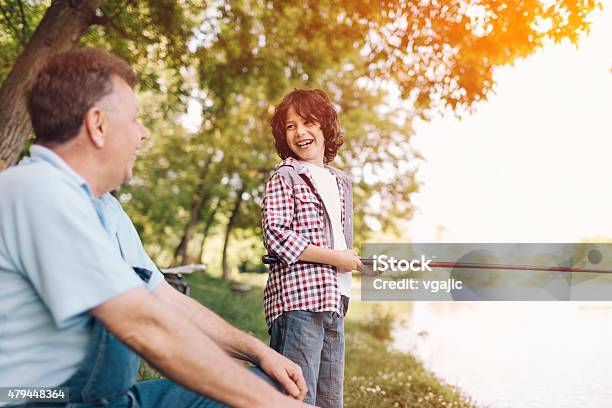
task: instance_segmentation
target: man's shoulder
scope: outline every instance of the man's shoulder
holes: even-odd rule
[[[101,196],[101,199],[105,204],[108,208],[114,212],[120,213],[124,213],[124,211],[122,206],[118,199],[110,193],[106,193]]]
[[[41,201],[47,198],[46,196],[52,194],[54,195],[78,188],[70,178],[52,166],[44,162],[37,162],[24,165],[17,165],[0,172],[0,196],[15,199],[40,197]]]
[[[104,218],[106,219],[107,227],[110,230],[120,234],[127,234],[131,236],[133,233],[137,235],[131,219],[126,212],[118,199],[110,193],[105,193],[99,198],[103,203]]]

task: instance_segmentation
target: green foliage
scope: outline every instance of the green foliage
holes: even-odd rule
[[[389,349],[387,345],[369,333],[367,329],[362,326],[349,324],[346,328],[346,358],[344,399],[346,407],[413,407],[436,408],[442,407],[475,408],[477,405],[455,388],[442,382],[432,373],[426,370],[412,355],[399,352]]]
[[[588,15],[602,4],[597,1],[563,1],[545,2],[538,0],[473,0],[469,1],[452,0],[443,2],[399,1],[380,2],[380,10],[369,10],[374,15],[365,15],[369,19],[379,22],[373,28],[375,38],[381,39],[372,43],[371,73],[373,77],[391,77],[399,84],[404,98],[411,101],[418,114],[425,116],[431,108],[447,106],[456,111],[469,110],[478,102],[486,99],[493,89],[494,82],[493,75],[495,68],[511,63],[517,59],[529,56],[549,40],[557,42],[567,38],[576,45],[581,33],[589,29]]]
[[[275,103],[292,88],[318,87],[327,91],[339,109],[346,141],[333,165],[347,171],[354,179],[356,244],[366,239],[371,226],[393,229],[394,219],[411,217],[410,194],[418,190],[414,177],[416,153],[410,148],[411,119],[415,116],[425,117],[446,107],[458,113],[469,111],[493,91],[495,69],[528,56],[550,41],[568,40],[575,44],[588,28],[588,15],[602,5],[597,1],[480,0],[432,2],[414,1],[312,0],[214,0],[156,0],[134,1],[103,0],[98,13],[100,24],[93,25],[78,45],[105,48],[130,62],[139,74],[142,120],[152,132],[135,169],[137,177],[117,192],[152,256],[161,264],[168,264],[183,235],[200,185],[205,185],[195,236],[201,241],[206,238],[205,223],[211,218],[213,226],[226,224],[238,193],[244,190],[236,235],[249,241],[261,235],[259,208],[266,179],[278,161],[267,122]],[[409,356],[386,351],[385,341],[390,338],[391,316],[375,313],[368,323],[348,327],[347,406],[471,406],[452,389],[440,384]],[[0,84],[4,81],[51,1],[3,0],[0,4]],[[238,325],[265,340],[260,290],[237,296],[227,290],[227,284],[210,278],[192,277],[194,295]],[[184,129],[180,120],[190,102],[198,103],[202,124],[195,132]],[[392,90],[400,90],[400,104],[390,103]]]
[[[220,160],[213,165],[214,180],[210,177],[205,181],[212,186],[206,194],[209,198],[213,189],[228,201],[224,211],[229,210],[239,188],[246,185],[238,228],[259,232],[260,205],[266,180],[279,159],[274,151],[268,123],[273,103],[294,87],[320,87],[327,90],[338,105],[347,136],[345,146],[340,152],[336,165],[356,176],[355,190],[358,238],[364,239],[368,228],[364,221],[367,216],[381,218],[385,227],[392,222],[379,214],[408,217],[410,213],[409,194],[416,190],[413,175],[414,168],[398,171],[397,159],[405,160],[414,156],[409,148],[406,116],[392,111],[384,114],[375,108],[385,103],[386,91],[355,85],[363,75],[353,68],[363,64],[363,58],[352,44],[363,36],[359,30],[346,28],[341,20],[342,11],[330,6],[318,6],[306,15],[300,4],[281,3],[271,6],[256,1],[213,7],[206,24],[200,28],[200,37],[204,39],[194,53],[198,56],[199,100],[202,104],[202,126],[195,135],[185,135],[181,153],[164,156],[171,164],[175,184],[188,193],[183,196],[174,189],[173,201],[158,205],[166,210],[184,214],[190,203],[183,199],[192,194],[198,184],[197,171],[191,163],[202,161],[202,149],[213,149]],[[159,238],[159,229],[144,238],[163,239],[178,243],[184,222],[170,223],[171,217],[158,218],[151,203],[147,202],[136,211],[151,208],[138,224],[146,231],[145,223],[163,224],[165,237]],[[364,181],[360,168],[364,163],[378,175],[391,171],[397,176],[397,182],[391,184],[382,179]],[[149,178],[160,186],[164,184],[159,173],[144,170],[143,180]],[[374,207],[367,201],[375,190],[383,197],[381,206]],[[144,196],[152,183],[139,183],[143,194],[133,193],[134,198]],[[304,21],[299,25],[287,25],[282,22],[297,19]],[[349,35],[329,42],[337,31]],[[323,14],[332,23],[322,25]],[[135,188],[133,184],[125,190],[132,192]],[[157,153],[167,148],[155,148]],[[191,175],[181,179],[180,174]],[[184,151],[189,145],[191,152]]]
[[[413,214],[410,195],[419,189],[414,177],[418,155],[410,146],[412,117],[426,117],[446,106],[458,113],[469,110],[489,95],[494,86],[494,69],[530,55],[547,42],[567,39],[576,44],[582,32],[588,31],[588,17],[600,2],[541,2],[537,0],[456,0],[441,2],[403,1],[367,2],[359,0],[320,1],[188,0],[157,0],[135,1],[103,0],[98,13],[100,23],[92,26],[78,45],[104,48],[131,62],[141,77],[140,92],[142,119],[152,132],[136,167],[137,178],[117,192],[135,223],[148,250],[160,264],[168,265],[191,220],[195,222],[194,242],[201,242],[211,233],[224,233],[218,227],[227,224],[238,193],[244,191],[235,229],[257,237],[260,233],[260,208],[264,185],[278,158],[274,151],[268,123],[274,104],[293,88],[318,87],[327,91],[338,107],[346,141],[333,164],[349,173],[354,180],[356,245],[364,241],[375,226],[393,232],[397,219],[407,219]],[[0,9],[0,82],[5,76],[51,2],[6,0]],[[180,122],[190,102],[202,122],[197,130],[186,130]],[[195,220],[190,211],[197,200],[203,201]],[[213,226],[205,231],[209,218]]]
[[[392,331],[395,320],[395,316],[391,310],[383,310],[375,304],[374,306],[367,315],[365,320],[361,322],[355,323],[355,325],[365,332],[368,332],[371,336],[380,341],[387,342],[392,339]]]
[[[162,374],[154,368],[146,361],[141,359],[141,365],[140,363],[137,379],[138,381],[142,381],[156,379],[162,379],[164,378]]]
[[[2,0],[0,6],[0,84],[4,82],[15,61],[27,43],[30,37],[43,15],[46,9],[51,4],[50,0],[33,2],[14,0]]]
[[[263,312],[263,293],[261,288],[255,288],[248,292],[244,293],[235,293],[230,290],[230,283],[221,279],[210,277],[209,275],[201,273],[196,275],[188,275],[188,281],[192,287],[191,297],[197,300],[226,319],[235,326],[249,333],[267,343],[269,338]]]

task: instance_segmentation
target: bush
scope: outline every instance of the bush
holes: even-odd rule
[[[386,342],[392,340],[392,330],[396,319],[394,315],[391,311],[383,311],[379,305],[375,305],[371,311],[368,314],[364,322],[360,323],[364,330],[377,339]]]

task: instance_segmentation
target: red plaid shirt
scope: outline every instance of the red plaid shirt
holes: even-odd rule
[[[266,194],[263,201],[262,216],[264,243],[269,254],[276,255],[282,262],[270,266],[270,272],[264,292],[264,311],[269,328],[275,319],[284,312],[293,310],[324,311],[335,311],[339,313],[340,294],[337,282],[336,268],[330,265],[298,261],[299,256],[309,244],[333,249],[333,236],[331,232],[331,222],[308,169],[292,158],[286,158],[276,169],[266,186]],[[336,177],[338,185],[342,211],[342,221],[347,247],[352,249],[353,239],[352,189],[350,180],[344,173],[331,167],[327,167]]]

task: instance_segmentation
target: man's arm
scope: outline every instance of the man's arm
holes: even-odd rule
[[[307,391],[301,368],[296,364],[279,354],[254,337],[234,327],[210,310],[196,301],[184,295],[173,288],[166,282],[162,282],[153,292],[154,296],[173,309],[183,314],[184,318],[192,321],[195,326],[203,332],[220,347],[234,357],[250,361],[259,366],[272,378],[281,384],[291,396],[299,400],[303,399]]]
[[[271,406],[278,407],[305,406],[297,401],[278,392],[270,385],[233,360],[226,354],[205,334],[188,319],[176,318],[175,311],[164,304],[141,288],[134,288],[90,310],[91,314],[102,322],[115,336],[157,368],[170,379],[198,393],[236,407],[258,407]]]

